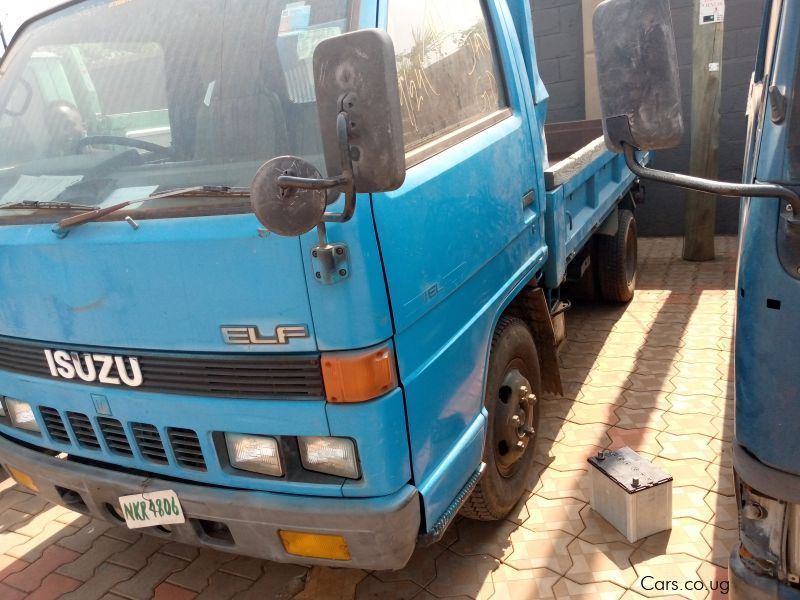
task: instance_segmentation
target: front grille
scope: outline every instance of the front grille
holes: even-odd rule
[[[70,439],[67,430],[62,419],[57,410],[49,407],[40,407],[40,413],[44,422],[47,431],[51,438],[58,442],[65,444],[70,444]]]
[[[325,397],[319,356],[282,356],[243,354],[202,354],[170,355],[158,353],[120,351],[113,349],[83,348],[36,342],[23,342],[10,338],[0,338],[0,370],[53,379],[44,354],[45,349],[61,349],[81,354],[85,352],[108,354],[123,357],[138,357],[144,383],[135,389],[143,391],[228,398],[257,399],[320,399]],[[110,385],[97,382],[86,383],[78,379],[66,380],[72,383],[96,386]]]
[[[177,462],[181,465],[188,468],[204,471],[206,470],[206,465],[197,434],[193,431],[187,429],[171,428],[168,431],[169,441]]]
[[[69,423],[78,442],[81,447],[93,450],[100,450],[100,445],[90,420],[87,416],[79,413],[68,412],[67,416]]]
[[[131,428],[138,448],[145,459],[158,464],[168,464],[167,456],[157,428],[152,425],[139,423],[132,423]]]
[[[128,438],[122,425],[118,420],[106,417],[98,417],[97,421],[104,439],[108,448],[113,453],[125,456],[132,456],[133,454]]]
[[[130,458],[134,456],[132,442],[137,446],[145,460],[162,465],[169,464],[167,452],[159,430],[153,424],[137,423],[130,423],[131,440],[123,424],[119,420],[109,417],[97,416],[97,431],[88,416],[74,412],[66,412],[66,419],[80,447],[92,450],[102,450],[98,435],[102,436],[109,451],[114,454]],[[179,466],[198,471],[207,471],[207,465],[197,433],[190,429],[169,427],[167,431],[167,438],[176,462]],[[64,420],[56,409],[42,406],[39,410],[47,431],[51,438],[63,444],[72,443]]]

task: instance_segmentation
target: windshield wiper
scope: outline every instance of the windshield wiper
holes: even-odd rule
[[[4,205],[0,205],[0,209],[5,210],[19,210],[23,209],[28,210],[38,209],[49,210],[79,210],[83,211],[90,210],[95,210],[95,206],[67,202],[47,201],[26,201],[28,200]]]
[[[172,190],[165,190],[152,194],[150,198],[157,198],[204,197],[250,197],[250,188],[239,188],[224,186],[197,186],[192,188],[179,188]]]
[[[220,197],[246,197],[250,195],[250,188],[232,188],[225,186],[193,186],[195,187],[173,189],[151,194],[147,197],[122,202],[117,204],[102,208],[91,207],[84,213],[62,219],[52,231],[60,237],[64,237],[70,229],[98,219],[123,209],[131,205],[158,199],[193,197],[205,197],[209,196]]]

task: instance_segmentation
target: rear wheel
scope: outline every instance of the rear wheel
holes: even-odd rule
[[[477,486],[462,508],[462,513],[469,518],[480,520],[498,520],[507,516],[526,491],[532,470],[537,428],[539,424],[539,408],[541,389],[540,367],[533,338],[528,327],[518,318],[502,317],[493,336],[484,402],[489,415],[483,459],[487,467]]]
[[[596,253],[598,282],[601,295],[607,302],[626,303],[632,300],[635,292],[638,269],[638,257],[637,226],[633,213],[628,210],[619,210],[619,227],[615,236],[597,236],[597,242]]]

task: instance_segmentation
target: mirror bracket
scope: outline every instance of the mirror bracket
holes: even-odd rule
[[[345,193],[345,206],[341,213],[326,211],[323,215],[322,220],[318,226],[318,233],[320,240],[320,246],[314,251],[319,251],[330,246],[327,241],[326,222],[343,223],[350,221],[354,215],[356,207],[356,192],[353,166],[352,151],[349,141],[349,114],[343,109],[344,97],[340,103],[342,107],[337,118],[337,135],[341,159],[341,174],[333,177],[316,179],[297,177],[287,174],[278,178],[278,185],[287,196],[292,189],[319,190],[328,192],[329,202],[331,197],[336,198],[340,193]]]
[[[613,117],[604,118],[604,125],[609,139],[620,144],[635,146],[633,135],[630,128],[630,120],[625,114]]]
[[[319,244],[311,250],[313,272],[316,280],[323,285],[332,285],[350,277],[349,253],[347,245],[342,243],[331,244],[327,241],[326,226],[324,222],[318,225]]]
[[[791,235],[800,235],[800,196],[791,189],[775,184],[746,184],[716,181],[648,168],[641,165],[635,155],[636,149],[632,145],[622,142],[626,163],[629,169],[640,178],[652,180],[684,188],[722,196],[735,197],[750,197],[777,198],[785,204],[782,216],[785,221],[787,233]]]

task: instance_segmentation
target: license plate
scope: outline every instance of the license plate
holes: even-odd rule
[[[177,494],[171,490],[166,490],[119,497],[120,506],[128,528],[133,529],[153,526],[185,523],[185,518]]]

